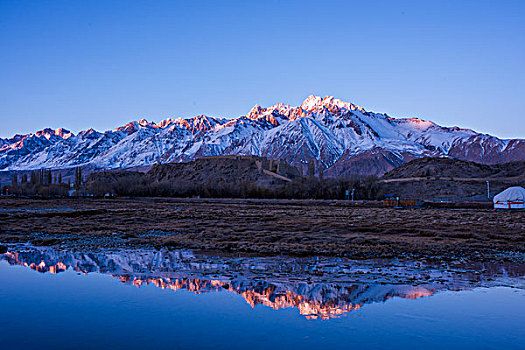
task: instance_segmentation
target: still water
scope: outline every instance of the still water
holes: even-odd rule
[[[432,349],[525,349],[525,266],[518,264],[468,264],[462,261],[447,263],[424,261],[354,261],[342,259],[317,258],[299,259],[279,257],[265,258],[213,257],[195,254],[189,251],[122,250],[89,252],[57,250],[24,246],[11,246],[9,252],[0,256],[0,340],[2,348],[31,349],[126,349],[159,347],[173,349],[289,349],[293,348],[372,349],[406,349],[412,347]]]

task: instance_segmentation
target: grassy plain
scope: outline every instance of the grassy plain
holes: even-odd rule
[[[498,212],[487,210],[403,209],[385,208],[371,204],[351,207],[342,201],[198,199],[155,198],[135,199],[65,199],[47,200],[6,198],[0,198],[0,243],[30,242],[36,245],[59,245],[73,247],[151,246],[181,248],[245,255],[340,256],[355,258],[379,258],[406,257],[481,260],[522,260],[525,252],[525,212]]]

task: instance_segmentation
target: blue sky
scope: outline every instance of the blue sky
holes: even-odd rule
[[[92,127],[98,130],[106,130],[140,118],[156,121],[170,117],[190,117],[199,114],[227,117],[236,117],[247,113],[254,104],[268,106],[278,102],[297,105],[310,94],[329,95],[358,104],[367,109],[399,117],[416,116],[448,126],[457,125],[507,138],[525,136],[525,1],[241,1],[18,1],[0,0],[0,138],[34,131],[47,127],[64,127],[75,132]]]

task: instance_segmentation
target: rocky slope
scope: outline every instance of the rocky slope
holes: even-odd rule
[[[382,178],[382,180],[424,177],[443,177],[479,179],[485,181],[485,179],[510,178],[520,178],[525,181],[525,161],[520,161],[488,165],[454,159],[440,158],[423,158],[413,160],[385,174]]]
[[[384,174],[380,181],[384,193],[395,194],[403,198],[432,199],[441,201],[482,200],[490,201],[494,195],[511,186],[523,186],[525,182],[525,161],[516,161],[507,163],[491,164],[484,164],[448,158],[423,158],[415,159]]]
[[[359,106],[330,97],[309,96],[299,107],[277,104],[267,108],[256,106],[245,115],[235,119],[214,118],[203,115],[187,119],[167,119],[157,124],[145,120],[135,121],[110,131],[100,132],[90,129],[74,135],[65,129],[46,129],[33,134],[15,136],[9,139],[0,139],[0,170],[23,170],[41,168],[65,168],[77,166],[92,166],[105,169],[125,168],[150,165],[160,162],[182,162],[206,156],[221,155],[253,155],[276,159],[284,159],[289,163],[305,170],[308,162],[313,160],[318,166],[326,169],[325,176],[336,176],[350,174],[373,174],[380,175],[412,159],[429,156],[454,158],[488,164],[521,160],[525,160],[525,139],[503,140],[493,136],[455,127],[444,127],[416,118],[393,118],[385,114],[369,112]]]
[[[174,163],[155,165],[146,173],[126,170],[115,170],[96,172],[89,176],[86,185],[89,192],[95,195],[102,196],[107,193],[114,193],[118,195],[167,196],[185,196],[228,197],[232,196],[237,197],[254,196],[261,191],[279,188],[279,192],[284,191],[283,185],[301,176],[297,168],[289,165],[281,160],[269,160],[263,157],[251,156],[214,156],[212,157],[203,157],[190,162]]]

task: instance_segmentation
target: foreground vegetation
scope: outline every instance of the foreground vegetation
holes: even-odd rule
[[[523,262],[525,254],[525,212],[497,212],[489,210],[473,210],[403,209],[351,206],[345,201],[287,200],[197,199],[146,198],[140,199],[70,199],[42,200],[0,197],[0,242],[31,242],[37,245],[59,245],[70,248],[129,247],[148,246],[174,248],[187,248],[233,254],[323,256],[342,256],[354,258],[386,258],[397,257],[481,260],[517,260]]]

